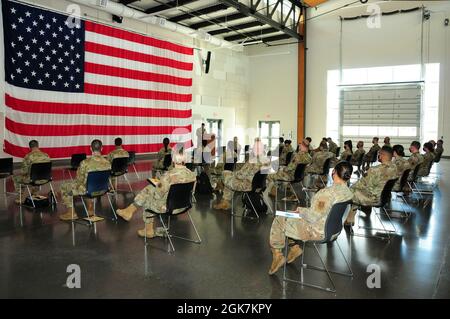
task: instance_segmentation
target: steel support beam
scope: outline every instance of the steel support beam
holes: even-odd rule
[[[153,14],[161,11],[165,11],[169,9],[173,9],[179,6],[181,6],[189,4],[198,0],[173,0],[164,4],[158,5],[145,10],[146,15],[147,14]],[[137,0],[134,0],[130,2],[133,2]],[[131,1],[129,0],[123,0],[126,1]]]
[[[124,5],[127,5],[134,2],[139,1],[137,0],[119,0],[119,4],[120,3]]]
[[[259,21],[252,21],[252,22],[234,25],[229,26],[229,28],[225,28],[214,30],[207,32],[211,35],[216,35],[235,31],[240,31],[245,29],[259,26],[263,26],[264,24]]]
[[[234,8],[244,15],[248,17],[252,17],[263,23],[268,25],[286,34],[295,39],[302,40],[302,36],[297,33],[296,29],[291,29],[284,25],[272,19],[269,12],[269,16],[265,15],[250,8],[244,5],[236,0],[221,0],[221,2],[226,4]]]
[[[231,36],[224,37],[224,40],[229,41],[235,41],[245,39],[248,37],[254,38],[256,39],[260,38],[260,36],[272,33],[278,32],[280,31],[274,28],[265,28],[267,29],[263,29],[251,32],[244,32],[244,34],[231,35]]]
[[[236,13],[211,19],[208,21],[204,21],[190,25],[188,26],[193,29],[198,29],[206,27],[211,25],[223,23],[234,20],[246,18],[247,17],[245,14],[238,12],[240,13]]]
[[[220,4],[215,5],[201,9],[192,11],[188,13],[179,15],[173,17],[168,19],[169,21],[174,22],[178,22],[180,21],[189,19],[194,17],[212,13],[215,12],[228,9],[228,6],[224,4],[220,3]]]

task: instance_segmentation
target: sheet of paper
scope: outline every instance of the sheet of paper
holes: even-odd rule
[[[279,211],[278,209],[276,212],[276,216],[280,216],[299,219],[302,217],[297,213],[284,211]]]

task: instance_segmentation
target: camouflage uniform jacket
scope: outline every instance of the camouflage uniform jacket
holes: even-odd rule
[[[353,157],[353,154],[351,150],[347,149],[341,154],[340,159],[341,161],[345,161],[349,155],[350,156]]]
[[[175,167],[167,172],[161,176],[160,181],[160,185],[156,188],[160,194],[164,194],[168,193],[171,185],[175,184],[179,184],[192,182],[196,181],[196,174],[187,168],[183,166],[181,167]]]
[[[367,159],[371,159],[374,153],[377,153],[381,148],[378,144],[374,144],[369,150],[366,154],[366,157]]]
[[[280,155],[279,161],[280,165],[287,165],[290,163],[286,163],[286,160],[287,154],[294,151],[292,146],[290,145],[286,146],[284,146]]]
[[[410,176],[411,178],[417,165],[419,165],[423,163],[424,161],[423,155],[418,152],[416,153],[412,153],[408,160],[411,169]]]
[[[429,173],[431,166],[432,163],[434,162],[435,154],[431,152],[428,152],[423,155],[423,162],[418,172],[418,176],[427,176]]]
[[[359,160],[364,157],[365,153],[366,153],[364,149],[365,148],[358,148],[353,154],[351,160],[351,164],[353,165],[357,165],[359,164]]]
[[[77,175],[75,181],[74,180],[77,189],[76,193],[81,194],[86,192],[86,186],[88,173],[94,171],[102,171],[111,169],[111,165],[109,161],[104,158],[100,155],[93,155],[86,159],[81,162],[79,167],[77,170]]]
[[[36,150],[29,152],[23,159],[21,167],[21,174],[26,177],[29,177],[31,166],[34,163],[41,163],[50,162],[50,158],[49,158],[48,154],[45,153],[39,150]]]
[[[314,153],[313,155],[311,164],[307,167],[305,172],[308,173],[312,173],[321,174],[323,171],[323,166],[326,160],[330,158],[331,159],[335,157],[335,154],[332,153],[327,150],[322,150],[324,151],[319,151]]]
[[[329,152],[336,154],[336,153],[338,146],[337,144],[332,141],[330,142],[328,142],[328,148]]]
[[[372,167],[368,170],[367,175],[356,182],[351,188],[353,192],[361,192],[373,202],[379,202],[382,191],[387,181],[398,177],[397,168],[395,164],[391,161],[386,163],[382,163],[378,166]]]
[[[395,164],[397,168],[398,179],[393,189],[396,191],[400,191],[400,189],[399,189],[402,176],[405,170],[410,169],[410,165],[409,161],[404,158],[399,156],[399,157],[394,158],[393,161]]]
[[[350,201],[353,197],[353,194],[346,184],[334,184],[331,186],[323,189],[317,192],[311,199],[311,207],[307,208],[299,207],[297,210],[302,218],[312,226],[312,230],[320,237],[323,237],[325,223],[333,205],[340,202]]]
[[[440,158],[443,153],[444,150],[442,146],[440,147],[436,147],[435,152],[435,159],[436,159]]]
[[[111,164],[113,160],[113,159],[118,158],[129,157],[129,156],[128,152],[121,147],[119,147],[112,151],[108,154],[107,159]]]

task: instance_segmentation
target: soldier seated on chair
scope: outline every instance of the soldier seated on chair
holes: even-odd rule
[[[364,147],[364,142],[362,141],[358,141],[357,145],[357,149],[352,155],[351,161],[350,161],[352,165],[357,166],[359,165],[359,162],[362,157],[364,157],[365,152]]]
[[[107,157],[108,161],[111,163],[116,158],[118,158],[129,157],[129,153],[122,147],[122,138],[119,137],[114,140],[115,148],[115,149],[110,152]]]
[[[351,177],[353,168],[348,162],[342,161],[337,164],[332,173],[333,185],[321,190],[314,195],[311,201],[311,207],[298,207],[295,212],[299,214],[301,218],[289,218],[281,216],[276,216],[272,224],[270,235],[270,246],[272,250],[273,260],[268,274],[271,275],[278,271],[285,263],[291,263],[303,253],[300,247],[294,240],[308,241],[309,240],[321,240],[324,236],[324,228],[326,220],[334,204],[351,200],[353,198],[353,194],[347,186],[347,182]],[[286,260],[282,252],[285,245],[285,237],[289,237],[289,252]]]
[[[363,162],[363,170],[365,170],[369,168],[371,161],[375,153],[377,153],[380,149],[379,142],[379,138],[377,137],[373,137],[372,141],[373,145],[368,152],[364,155]]]
[[[51,161],[48,155],[40,150],[38,141],[32,139],[29,143],[30,152],[24,157],[21,166],[21,170],[19,175],[13,176],[14,185],[16,192],[19,192],[22,183],[30,183],[30,172],[32,164],[37,163],[46,163]],[[38,189],[37,187],[32,187],[32,195],[36,193]],[[19,203],[19,199],[15,202]]]
[[[157,161],[153,164],[152,171],[154,177],[156,171],[164,169],[164,160],[165,156],[170,154],[172,153],[172,149],[170,146],[170,142],[169,138],[165,137],[163,140],[163,147],[158,151],[157,156]]]
[[[331,137],[328,137],[327,140],[328,144],[328,148],[330,152],[336,155],[338,147],[338,145],[333,141]]]
[[[276,195],[276,191],[275,182],[278,180],[289,181],[293,181],[296,168],[297,168],[298,164],[307,164],[311,163],[311,157],[308,151],[308,145],[305,139],[299,146],[300,147],[299,151],[294,154],[292,159],[290,163],[286,166],[280,167],[277,173],[268,174],[267,179],[268,184],[266,189],[269,193],[269,195],[274,197]]]
[[[285,140],[284,143],[284,147],[283,145],[282,151],[279,158],[279,165],[284,166],[288,165],[290,163],[287,163],[287,157],[288,153],[290,153],[294,151],[294,150],[291,144],[292,144],[292,141],[290,140]]]
[[[231,209],[231,200],[235,191],[240,191],[242,192],[251,191],[252,187],[252,181],[254,176],[263,166],[268,165],[269,160],[264,155],[264,148],[259,138],[255,138],[255,143],[251,152],[249,160],[239,170],[231,171],[223,171],[222,178],[222,182],[224,186],[222,199],[212,206],[214,209],[223,210],[227,210]]]
[[[185,166],[185,154],[176,151],[172,156],[174,168],[166,172],[160,179],[159,183],[156,185],[149,185],[139,192],[134,199],[134,202],[124,209],[117,210],[117,214],[126,221],[130,221],[136,211],[141,207],[144,209],[143,216],[144,223],[148,224],[146,228],[138,231],[138,236],[143,237],[152,238],[162,233],[158,230],[155,232],[153,224],[153,215],[145,211],[148,210],[161,214],[166,212],[166,204],[170,186],[174,184],[188,183],[196,181],[196,174],[187,168]]]
[[[61,186],[61,194],[63,202],[67,209],[66,213],[62,214],[59,218],[65,221],[77,219],[77,215],[73,213],[73,195],[84,195],[87,190],[86,188],[88,173],[94,171],[98,171],[111,170],[111,163],[103,157],[101,153],[102,147],[102,142],[96,138],[91,143],[92,156],[82,161],[77,170],[76,178],[72,181],[64,182]],[[92,201],[88,201],[88,206],[87,208],[89,216],[93,216],[93,205]]]
[[[423,163],[420,168],[417,176],[420,177],[428,176],[429,175],[431,166],[434,161],[435,157],[434,148],[432,144],[433,143],[428,142],[423,144],[423,149],[425,153],[423,156]]]
[[[313,155],[311,163],[307,166],[305,170],[305,174],[322,174],[323,172],[323,168],[326,160],[330,158],[330,159],[335,158],[335,153],[332,153],[328,151],[328,146],[326,140],[322,140],[319,147],[319,151],[313,153]],[[312,184],[312,182],[310,178],[309,177],[306,183],[308,186]],[[320,183],[316,185],[320,187]]]
[[[349,214],[345,223],[348,226],[353,225],[357,209],[361,207],[363,212],[370,215],[371,209],[370,205],[375,205],[379,203],[383,189],[387,181],[397,178],[398,176],[396,164],[392,161],[393,153],[393,149],[388,146],[383,146],[379,153],[378,159],[381,164],[369,169],[366,176],[362,178],[351,187],[351,189],[354,194],[352,209]]]

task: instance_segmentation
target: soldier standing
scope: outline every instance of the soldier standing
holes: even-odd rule
[[[322,189],[313,196],[310,208],[298,207],[296,211],[302,218],[288,218],[280,216],[276,216],[272,224],[270,235],[270,245],[272,250],[273,258],[269,273],[271,275],[278,271],[285,263],[291,263],[303,253],[302,248],[292,240],[321,240],[324,236],[324,228],[326,220],[334,204],[351,200],[353,195],[347,185],[348,180],[352,177],[352,166],[347,162],[340,162],[335,167],[332,174],[333,182],[332,186]],[[282,252],[285,245],[285,236],[289,237],[289,252],[286,260]]]
[[[154,227],[153,214],[147,212],[144,210],[149,210],[161,214],[166,212],[166,206],[168,193],[171,185],[188,183],[196,181],[196,175],[194,173],[184,166],[185,162],[185,155],[178,152],[173,155],[174,168],[166,172],[161,178],[157,185],[148,185],[136,195],[134,202],[124,209],[118,209],[116,213],[126,221],[130,221],[135,212],[141,207],[144,209],[143,216],[144,223],[146,223],[150,226],[138,231],[138,235],[141,237],[153,238],[162,232],[158,231],[155,232]]]
[[[76,214],[73,214],[73,195],[81,195],[85,194],[87,190],[86,188],[88,173],[94,171],[101,171],[110,170],[111,166],[110,162],[101,156],[102,144],[101,140],[95,139],[91,143],[92,156],[82,161],[77,170],[76,178],[72,181],[64,182],[61,186],[61,194],[64,205],[68,208],[65,214],[60,215],[60,220],[67,221],[77,219]],[[92,201],[88,201],[88,212],[89,216],[93,216],[93,205]]]
[[[369,205],[378,204],[380,200],[382,191],[387,181],[398,177],[396,164],[392,162],[393,151],[391,147],[383,146],[379,154],[379,160],[381,164],[368,170],[367,175],[356,182],[351,188],[351,189],[354,194],[352,209],[349,214],[346,221],[345,225],[353,225],[356,211],[359,206],[362,206],[362,211],[369,215],[371,211]]]
[[[30,173],[31,165],[35,163],[43,163],[50,162],[49,155],[39,150],[39,141],[33,140],[29,142],[30,152],[24,157],[21,166],[21,171],[19,175],[13,176],[14,185],[16,192],[19,192],[22,183],[30,183]],[[34,187],[32,189],[32,194],[35,194],[38,188]]]

